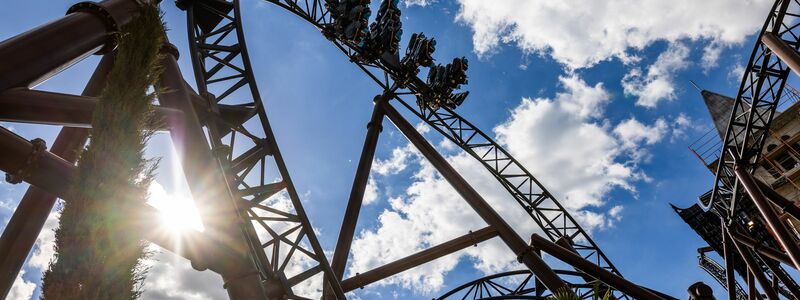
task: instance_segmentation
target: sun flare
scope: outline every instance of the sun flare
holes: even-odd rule
[[[148,192],[149,195],[147,203],[155,208],[159,211],[159,222],[161,228],[173,233],[178,234],[190,230],[203,231],[203,226],[196,207],[192,199],[186,196],[169,194],[160,184],[153,182],[150,186]]]

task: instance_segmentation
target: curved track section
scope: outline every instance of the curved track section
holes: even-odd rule
[[[563,237],[571,239],[578,253],[615,274],[620,274],[608,258],[568,212],[544,187],[535,177],[494,140],[451,109],[444,107],[435,109],[411,106],[399,96],[428,95],[433,89],[416,75],[402,70],[398,55],[384,55],[377,59],[365,60],[361,49],[351,42],[342,40],[331,34],[329,29],[333,21],[322,0],[301,1],[283,0],[264,0],[283,8],[316,27],[358,67],[362,70],[385,91],[393,91],[400,103],[457,145],[481,162],[553,241]],[[193,62],[200,92],[216,95],[216,102],[221,103],[239,90],[250,88],[250,102],[238,102],[230,105],[243,107],[252,106],[262,123],[265,132],[272,136],[250,69],[238,14],[238,1],[228,2],[220,0],[196,0],[190,16],[190,39],[193,49]],[[237,126],[220,126],[220,131],[231,133],[230,144],[235,140],[234,135],[244,136],[257,144],[267,142],[267,147],[255,147],[230,158],[230,162],[261,162],[266,155],[274,155],[277,147],[272,139],[262,140],[246,130],[242,124],[232,124]],[[309,238],[313,251],[298,251],[312,257],[317,261],[324,260],[313,233],[302,230],[302,234]],[[281,166],[281,175],[296,209],[302,209],[284,167]],[[234,164],[239,179],[251,178],[246,173],[255,168],[250,164]],[[273,239],[290,243],[290,249],[302,249],[297,242],[288,241],[285,237],[272,234]],[[302,212],[301,228],[309,228],[307,219]],[[237,42],[226,44],[222,41],[234,36]],[[242,184],[240,190],[252,191],[254,187]],[[311,269],[317,272],[329,268],[318,265]],[[212,85],[224,86],[210,93]],[[293,277],[305,277],[309,270]],[[293,214],[283,219],[290,219],[301,214]],[[288,282],[296,284],[296,280],[288,277]],[[260,186],[264,188],[262,167],[262,177]],[[253,197],[262,201],[262,195]]]
[[[755,171],[766,139],[769,135],[769,129],[790,72],[789,66],[771,52],[762,40],[765,34],[774,34],[796,50],[800,47],[800,28],[798,28],[797,19],[800,14],[800,2],[796,0],[777,0],[772,8],[759,35],[744,74],[735,102],[733,111],[725,134],[722,151],[716,170],[712,196],[708,202],[700,201],[705,210],[712,209],[726,219],[733,218],[737,211],[737,202],[742,200],[741,185],[733,170],[735,161],[734,153],[740,158],[751,174]]]
[[[545,300],[549,298],[552,294],[541,285],[537,281],[534,274],[527,270],[520,270],[495,274],[474,280],[457,287],[434,300],[453,299],[530,299],[538,299]],[[593,299],[598,286],[593,283],[584,283],[580,272],[571,271],[555,270],[556,273],[567,282],[570,287],[580,299]]]
[[[242,219],[247,220],[245,228],[250,238],[251,249],[263,278],[280,280],[286,294],[292,299],[320,298],[324,281],[333,282],[338,298],[344,299],[343,292],[331,270],[330,265],[313,231],[285,165],[270,125],[253,76],[242,30],[238,0],[233,1],[188,1],[178,5],[187,10],[189,35],[193,67],[199,94],[198,100],[207,104],[210,110],[206,118],[209,139],[215,154],[226,166],[227,176],[232,179],[229,186],[233,193],[244,200],[250,207],[239,207]]]

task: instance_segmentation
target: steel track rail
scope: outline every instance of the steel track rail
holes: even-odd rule
[[[290,299],[307,299],[322,291],[322,280],[316,275],[322,273],[327,282],[331,282],[338,299],[345,299],[344,294],[315,235],[284,162],[268,120],[265,108],[259,93],[250,63],[241,23],[239,0],[229,1],[188,1],[186,5],[191,57],[200,100],[206,103],[209,108],[207,123],[209,141],[214,152],[226,167],[226,173],[232,180],[228,184],[237,196],[246,201],[248,207],[240,207],[241,217],[246,225],[256,263],[264,278],[275,278],[280,281]],[[239,109],[239,115],[224,115],[219,113],[219,107]],[[297,286],[307,287],[313,285],[310,294],[300,295]]]
[[[535,275],[528,270],[517,270],[489,275],[466,283],[451,290],[434,299],[435,300],[452,299],[470,299],[474,300],[481,299],[549,299],[552,295],[549,291],[545,291],[543,287],[537,283]],[[561,270],[554,270],[559,276],[572,279],[576,282],[581,283],[567,283],[571,290],[581,299],[594,299],[596,287],[595,283],[587,283],[583,282],[581,277],[582,273],[573,271]]]
[[[620,274],[608,258],[562,205],[545,189],[543,185],[500,145],[465,119],[449,109],[432,110],[428,109],[415,109],[401,99],[401,103],[419,117],[481,162],[506,189],[540,227],[548,238],[554,241],[561,237],[569,237],[575,244],[576,250],[583,256],[615,274]],[[424,81],[415,75],[402,74],[391,62],[381,59],[366,63],[359,61],[360,51],[355,45],[326,34],[326,37],[351,60],[357,67],[363,71],[384,90],[389,89],[400,77],[404,86],[396,95],[415,95],[424,94],[431,90]],[[264,0],[282,8],[299,17],[317,28],[324,34],[326,26],[331,23],[330,15],[325,9],[322,0],[303,1],[277,0]],[[235,58],[236,54],[220,57],[211,57],[225,52],[246,51],[243,46],[230,48],[209,48],[210,58],[215,61],[215,67],[208,70],[216,72]],[[233,30],[221,25],[216,32],[207,29],[207,36],[212,33],[224,35],[226,30],[241,33],[241,25],[237,18]],[[203,74],[204,69],[198,69],[196,62],[195,74]],[[193,38],[193,45],[202,48]],[[196,32],[195,36],[202,37],[202,32]],[[486,154],[479,154],[477,150],[484,150]],[[520,173],[511,174],[512,169]],[[470,137],[465,136],[466,132],[470,132]],[[238,76],[226,80],[236,80]],[[257,106],[262,107],[259,100]],[[624,299],[628,298],[624,295],[620,295]]]
[[[712,209],[725,219],[734,218],[737,211],[737,202],[745,199],[740,183],[733,171],[735,161],[731,151],[741,158],[749,173],[753,173],[758,165],[764,144],[769,134],[769,129],[791,69],[768,49],[761,38],[766,33],[773,33],[797,50],[800,43],[800,30],[796,21],[800,13],[800,2],[796,0],[777,0],[772,8],[758,37],[741,82],[725,134],[723,145],[715,174],[715,180],[710,201],[700,203],[705,210]],[[725,197],[726,193],[733,197]]]

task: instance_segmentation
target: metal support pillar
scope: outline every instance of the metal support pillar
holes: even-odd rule
[[[57,199],[56,195],[47,192],[34,186],[30,186],[21,200],[0,237],[0,298],[5,298],[10,290],[16,277],[49,215]],[[59,133],[52,145],[51,152],[72,164],[77,160],[79,152],[88,139],[89,131],[81,128],[64,127]],[[105,86],[107,76],[113,65],[114,55],[106,55],[100,61],[81,95],[86,96],[98,96]],[[3,108],[3,112],[8,110]]]
[[[384,117],[384,107],[386,103],[392,95],[388,92],[375,98],[374,105],[371,117],[367,127],[367,131],[352,187],[341,227],[331,263],[332,269],[337,278],[343,278],[344,272],[348,258],[358,218],[376,149],[380,133],[381,133],[383,128],[382,124]]]
[[[536,234],[531,235],[531,244],[533,248],[541,250],[585,273],[597,279],[621,292],[631,296],[636,299],[664,299],[664,298],[621,277],[602,268],[571,251]]]
[[[800,75],[800,56],[795,49],[790,46],[785,42],[778,36],[771,32],[764,32],[761,38],[761,40],[765,45],[785,63],[797,74]]]
[[[487,240],[497,236],[497,231],[490,227],[486,227],[477,231],[469,233],[446,242],[400,259],[364,273],[342,281],[342,287],[346,293],[348,292],[386,278],[460,250]]]
[[[772,271],[773,277],[773,289],[776,290],[778,289],[777,281],[783,282],[784,285],[795,298],[796,299],[800,299],[800,287],[794,284],[793,280],[789,276],[783,269],[779,268],[779,265],[774,261],[767,259],[761,258],[765,265]]]
[[[773,232],[775,237],[788,254],[796,269],[800,269],[800,249],[793,241],[788,231],[781,220],[773,209],[769,201],[768,201],[752,176],[741,163],[737,162],[734,167],[734,171],[737,177],[742,184],[764,219]]]
[[[0,66],[0,92],[16,87],[29,87],[43,81],[100,49],[106,44],[112,42],[112,33],[130,21],[134,15],[138,13],[139,6],[136,0],[106,0],[93,5],[85,4],[78,4],[72,7],[69,14],[56,20],[4,41],[0,42],[0,57],[3,57],[3,62]]]
[[[761,300],[760,294],[759,294],[757,289],[755,286],[755,280],[752,272],[748,270],[746,274],[746,280],[748,288],[748,300],[754,300],[758,299]]]
[[[0,121],[54,125],[85,128],[91,128],[92,115],[100,99],[94,97],[80,96],[58,93],[32,90],[22,89],[13,89],[0,93],[0,107],[4,107],[0,112]],[[164,107],[154,106],[153,111],[159,121],[164,121],[168,118],[182,118],[182,112]]]
[[[732,243],[731,239],[728,235],[723,233],[722,238],[723,252],[726,278],[727,300],[736,300],[736,280],[734,276],[734,268],[735,254]],[[725,228],[724,220],[721,220],[721,228]]]
[[[428,141],[393,107],[388,102],[385,106],[385,114],[395,125],[455,189],[485,222],[497,230],[500,237],[517,256],[519,261],[523,263],[540,278],[543,284],[552,291],[567,289],[566,285],[544,261],[541,257],[537,255],[511,227],[468,183]]]
[[[390,91],[385,91],[382,95],[376,96],[374,100],[374,105],[371,117],[367,127],[367,132],[348,201],[337,241],[331,262],[331,267],[336,278],[343,278],[344,273],[362,204],[372,165],[374,158],[379,136],[383,129],[382,123],[384,118],[383,107],[392,95]],[[325,298],[329,299],[329,291],[326,283]]]
[[[162,61],[163,71],[160,86],[170,92],[160,94],[159,101],[163,106],[177,109],[184,112],[184,118],[179,122],[171,121],[170,132],[176,151],[182,159],[182,165],[203,222],[206,236],[218,247],[226,250],[217,252],[224,256],[213,258],[223,267],[220,274],[225,282],[225,287],[231,299],[268,299],[263,287],[260,273],[252,256],[243,223],[239,216],[232,194],[227,188],[227,181],[222,169],[209,149],[209,144],[191,100],[176,60],[177,53],[168,53]],[[175,50],[174,46],[168,45],[164,49]]]
[[[748,274],[752,275],[761,287],[769,300],[777,300],[779,299],[776,292],[771,288],[769,280],[768,280],[758,264],[747,248],[735,241],[731,235],[729,230],[727,227],[723,227],[724,234],[728,235],[728,237],[732,242],[736,250],[743,259],[747,266],[749,271]],[[751,294],[754,287],[748,279],[748,283],[751,291],[747,294]]]
[[[77,168],[71,163],[50,152],[46,151],[39,154],[34,165],[26,171],[23,180],[45,192],[69,202],[69,182],[72,182],[77,175]],[[197,245],[197,248],[183,247],[178,247],[177,241],[170,236],[164,236],[155,231],[147,224],[144,229],[146,239],[163,248],[185,257],[195,263],[197,258],[206,257],[214,257],[218,255],[207,243],[205,236],[199,233],[185,234],[181,238],[181,245]],[[23,164],[18,163],[26,161],[33,149],[32,143],[8,130],[0,126],[0,170],[7,173],[17,171]],[[152,216],[155,221],[158,212],[150,206],[143,206],[143,216]],[[207,267],[218,273],[221,268],[215,265]]]
[[[30,186],[27,190],[2,233],[0,240],[0,298],[6,298],[16,278],[46,221],[56,201],[56,196],[34,186]],[[53,145],[53,152],[70,162],[75,162],[78,150],[85,144],[88,137],[88,130],[77,128],[64,128],[59,133]]]
[[[776,207],[780,209],[780,213],[785,213],[799,220],[800,220],[800,207],[796,206],[793,201],[788,200],[783,196],[778,193],[767,184],[760,180],[756,179],[758,186],[765,195]]]
[[[763,245],[749,236],[740,233],[740,229],[731,229],[730,234],[736,242],[740,243],[748,247],[758,254],[791,266],[793,265],[789,256],[782,252],[776,249]]]

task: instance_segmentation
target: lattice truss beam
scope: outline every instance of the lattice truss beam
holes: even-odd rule
[[[363,54],[359,46],[327,34],[326,37],[385,91],[391,91],[395,99],[400,104],[479,161],[501,183],[541,229],[550,240],[555,241],[563,237],[570,239],[580,255],[607,270],[619,275],[620,273],[597,245],[568,212],[538,180],[500,145],[489,136],[447,106],[434,109],[430,107],[413,105],[416,96],[428,94],[432,89],[427,83],[414,74],[405,73],[399,65],[400,57],[385,55],[379,59],[365,62],[362,58]],[[329,13],[324,6],[324,1],[274,1],[266,0],[291,12],[315,26],[324,34],[333,21]],[[626,298],[625,294],[616,296]]]
[[[292,299],[304,299],[318,296],[323,289],[329,297],[344,298],[342,284],[349,282],[348,290],[359,285],[360,277],[342,281],[331,268],[313,231],[285,165],[269,124],[264,106],[256,86],[245,43],[238,0],[178,0],[178,6],[187,11],[190,51],[197,89],[195,94],[184,81],[173,82],[172,87],[191,100],[181,111],[191,112],[204,129],[198,128],[202,140],[186,147],[202,147],[216,163],[221,180],[213,182],[231,198],[239,228],[246,241],[247,255],[260,278],[266,295],[285,295]],[[509,274],[526,276],[524,283],[542,282],[556,287],[559,277],[577,277],[567,283],[584,298],[592,297],[596,291],[612,291],[617,299],[630,299],[608,286],[620,286],[654,299],[659,297],[621,278],[618,271],[589,236],[548,191],[525,168],[494,140],[447,106],[432,105],[430,100],[438,91],[402,65],[397,53],[372,57],[352,41],[342,40],[330,31],[334,21],[323,1],[276,1],[267,1],[288,10],[314,26],[385,91],[386,100],[394,99],[483,164],[540,227],[546,238],[539,241],[540,245],[558,253],[553,255],[576,266],[576,271],[557,271],[549,278],[545,271],[554,272],[545,265],[539,265],[539,278],[533,279],[529,270]],[[483,217],[495,220],[493,227],[481,231],[485,240],[498,234],[532,270],[539,255],[521,241],[502,219],[495,218],[490,207],[475,208]],[[466,236],[408,257],[415,262],[399,261],[391,270],[379,268],[371,280],[386,277],[462,247],[471,236]],[[504,287],[494,279],[506,276],[502,275],[476,281],[482,288],[472,290],[489,292],[489,287],[500,295],[546,294],[542,288]],[[482,199],[461,178],[461,190],[473,207],[481,205]],[[230,289],[251,290],[236,282],[238,275],[252,276],[246,272],[242,274],[228,274]],[[405,120],[387,103],[385,109],[395,123]],[[589,284],[595,284],[594,278],[602,278],[607,285],[589,289]],[[460,177],[453,170],[449,177],[458,183]],[[409,105],[411,96],[416,97],[418,106]],[[440,157],[441,172],[448,164]],[[427,142],[419,135],[419,147]],[[220,265],[207,266],[217,272]],[[179,72],[173,59],[173,73]],[[32,76],[26,84],[39,79]],[[130,0],[107,0],[116,3]],[[20,146],[32,147],[16,140]],[[241,299],[253,299],[240,294]],[[164,114],[179,113],[166,110]]]
[[[782,268],[778,262],[783,262],[797,268],[800,252],[795,243],[796,237],[790,237],[783,222],[776,213],[777,207],[784,207],[783,212],[793,204],[753,177],[755,170],[759,167],[762,149],[770,131],[770,126],[792,68],[797,73],[800,60],[797,51],[800,46],[800,31],[798,21],[800,14],[800,3],[796,0],[778,0],[771,9],[755,45],[741,82],[725,134],[715,173],[715,180],[710,197],[700,197],[700,203],[704,209],[709,210],[724,220],[718,231],[723,241],[730,238],[724,254],[728,268],[733,268],[733,261],[742,258],[747,265],[742,275],[750,279],[750,292],[754,291],[753,277],[770,299],[777,299],[777,294],[799,296],[796,283]],[[720,278],[721,266],[701,257],[700,266],[725,285],[729,292],[729,299],[741,294],[732,278],[733,271],[728,269],[724,284]],[[754,223],[767,228],[766,238],[754,235],[765,230],[743,230]],[[777,256],[764,254],[763,249],[771,249]],[[768,283],[765,274],[770,275],[774,283]],[[776,257],[785,258],[779,261]]]
[[[797,18],[800,14],[800,6],[796,0],[778,0],[775,4],[769,14],[744,73],[723,142],[723,146],[716,172],[712,195],[708,202],[700,202],[707,210],[714,206],[717,212],[724,214],[726,218],[732,218],[736,212],[736,202],[742,199],[741,184],[734,171],[734,167],[737,162],[734,156],[738,156],[749,173],[753,173],[758,164],[765,141],[769,134],[769,128],[790,72],[789,66],[773,53],[760,38],[769,33],[776,35],[787,44],[797,50],[800,45],[800,30],[797,23]]]
[[[178,4],[187,11],[191,52],[198,92],[209,107],[211,119],[208,124],[209,140],[215,153],[219,154],[231,179],[231,188],[236,196],[244,199],[243,217],[253,225],[249,234],[259,268],[265,277],[277,277],[288,287],[286,291],[290,297],[311,297],[314,293],[321,292],[323,278],[338,285],[338,280],[331,276],[329,264],[309,222],[282,158],[267,118],[266,112],[254,79],[244,39],[238,2],[214,1],[186,1]],[[225,110],[235,110],[241,113],[234,116],[225,116],[218,113]]]

